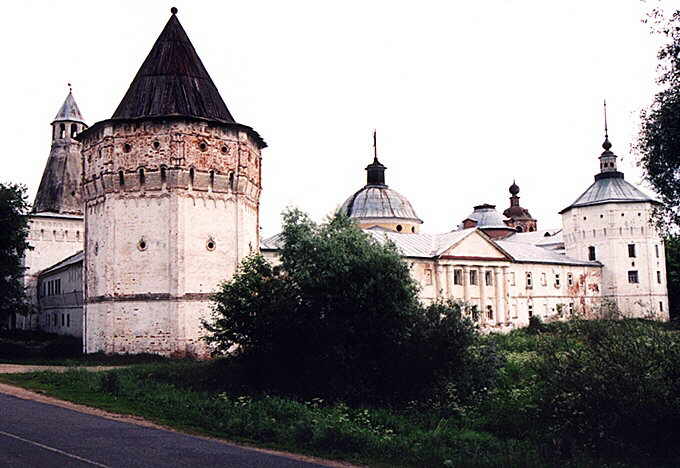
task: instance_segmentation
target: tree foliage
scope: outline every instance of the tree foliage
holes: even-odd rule
[[[408,267],[393,244],[378,242],[363,232],[346,216],[337,216],[318,226],[300,211],[293,210],[284,214],[283,246],[280,252],[281,265],[274,267],[258,254],[247,258],[232,279],[224,284],[214,297],[215,305],[212,320],[204,325],[212,333],[207,338],[221,354],[229,352],[248,369],[249,379],[262,389],[309,397],[317,396],[364,402],[380,400],[403,401],[419,397],[452,382],[458,394],[472,394],[477,387],[488,385],[488,377],[494,374],[493,360],[473,349],[478,335],[473,324],[462,315],[463,309],[458,303],[438,303],[424,308],[417,298],[417,288]]]
[[[22,260],[24,253],[29,247],[27,242],[28,232],[28,219],[27,215],[29,207],[27,200],[26,186],[17,184],[0,184],[0,289],[3,293],[0,303],[0,321],[11,314],[26,312],[26,303],[23,284],[23,275],[24,271]]]
[[[664,42],[657,55],[659,61],[657,82],[660,88],[654,98],[652,105],[641,112],[641,129],[636,148],[640,157],[639,163],[643,170],[645,178],[650,182],[660,196],[664,205],[657,208],[658,218],[662,227],[667,230],[674,226],[680,226],[680,11],[675,11],[671,16],[665,16],[662,11],[657,9],[652,12],[649,19],[655,27],[655,31],[664,38]]]

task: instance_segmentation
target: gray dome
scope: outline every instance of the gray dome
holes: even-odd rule
[[[476,227],[480,228],[497,229],[511,229],[504,222],[503,218],[499,212],[495,210],[495,205],[483,204],[474,207],[474,211],[464,219],[473,220],[477,222]]]
[[[370,184],[365,186],[350,197],[339,207],[339,212],[343,213],[352,218],[380,218],[401,219],[421,224],[422,221],[416,214],[411,204],[404,196],[384,185],[372,185]]]

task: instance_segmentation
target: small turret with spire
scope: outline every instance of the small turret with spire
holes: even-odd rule
[[[373,140],[374,158],[372,163],[366,167],[367,175],[367,185],[385,185],[385,174],[386,166],[380,163],[377,156],[377,141],[376,130],[374,130],[373,135]]]
[[[503,220],[505,224],[515,229],[519,232],[534,232],[537,228],[537,220],[531,216],[529,210],[520,206],[520,198],[519,195],[520,189],[513,178],[513,184],[509,187],[510,199],[510,207],[503,212],[503,214],[507,219]]]
[[[606,99],[604,102],[604,122],[605,138],[602,147],[604,150],[599,157],[600,161],[600,167],[601,173],[617,173],[617,156],[611,151],[612,145],[608,137],[607,110]]]
[[[50,152],[33,207],[33,213],[41,213],[45,212],[78,215],[83,215],[81,192],[81,175],[82,171],[81,150],[81,144],[75,138],[87,127],[73,95],[71,84],[68,83],[69,92],[63,104],[56,115],[52,123],[52,143]]]

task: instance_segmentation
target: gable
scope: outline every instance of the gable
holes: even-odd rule
[[[490,260],[495,260],[506,261],[510,259],[499,247],[479,233],[479,231],[475,231],[441,253],[440,258],[461,259]]]

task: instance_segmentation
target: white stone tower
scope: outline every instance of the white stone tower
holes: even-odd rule
[[[668,303],[665,258],[663,242],[651,219],[653,207],[660,202],[649,197],[626,181],[623,174],[617,170],[617,157],[611,150],[612,146],[608,138],[605,119],[605,140],[602,146],[604,150],[600,156],[600,173],[595,175],[595,181],[575,202],[561,211],[564,233],[564,240],[567,256],[584,260],[597,260],[603,264],[602,279],[603,313],[613,306],[626,316],[637,317],[653,316],[664,320],[668,319]]]
[[[82,171],[81,144],[75,139],[87,126],[70,90],[68,95],[52,123],[51,148],[33,206],[30,216],[30,228],[28,242],[34,248],[25,253],[25,262],[26,270],[24,283],[27,289],[27,294],[34,306],[38,303],[36,287],[38,273],[82,249],[84,237],[82,187],[81,181]],[[16,325],[20,328],[34,328],[38,326],[36,314],[27,318],[18,316]]]
[[[261,137],[250,127],[236,123],[180,24],[173,7],[171,16],[111,119],[99,122],[82,134],[83,150],[86,241],[84,268],[85,284],[84,331],[86,352],[129,353],[147,352],[179,356],[205,354],[201,322],[210,312],[210,295],[222,281],[230,277],[243,257],[259,246],[260,150],[266,146]]]

